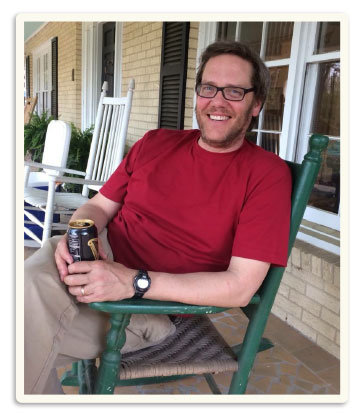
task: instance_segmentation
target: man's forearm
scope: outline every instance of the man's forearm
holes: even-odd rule
[[[243,301],[237,294],[236,286],[238,282],[235,276],[227,271],[222,272],[210,273],[202,272],[190,274],[172,274],[156,272],[148,272],[151,279],[151,288],[144,296],[144,298],[167,301],[173,301],[197,305],[226,306],[240,306]]]
[[[106,227],[108,223],[113,217],[119,209],[121,205],[106,198],[99,193],[75,211],[70,220],[87,219],[93,220],[96,226],[99,233]]]
[[[144,298],[181,302],[191,304],[231,307],[246,306],[262,282],[268,269],[268,264],[257,264],[256,268],[234,272],[230,270],[219,272],[203,272],[184,274],[172,274],[157,272],[149,272],[152,281],[150,289],[144,296]]]
[[[197,305],[203,305],[225,307],[235,307],[247,305],[263,281],[269,268],[269,263],[238,257],[232,257],[228,269],[222,272],[201,272],[182,274],[176,274],[148,271],[151,281],[150,289],[144,294],[144,298],[167,301],[172,301]],[[69,276],[65,283],[74,287],[73,294],[78,296],[79,301],[83,302],[106,301],[117,301],[132,297],[135,291],[133,285],[137,270],[128,268],[121,264],[111,261],[95,261],[91,267],[87,261],[75,263],[69,266]],[[80,292],[82,286],[87,294],[85,296]]]

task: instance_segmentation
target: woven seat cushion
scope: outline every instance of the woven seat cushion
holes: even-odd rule
[[[232,371],[236,371],[238,367],[236,356],[215,328],[207,316],[194,316],[192,317],[174,317],[173,322],[176,327],[176,332],[160,344],[144,349],[138,351],[125,353],[122,357],[119,375],[120,380],[148,377],[182,375],[213,373]]]

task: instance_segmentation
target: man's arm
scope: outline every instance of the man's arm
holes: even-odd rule
[[[228,270],[221,272],[203,272],[183,274],[173,274],[157,272],[148,272],[152,280],[150,290],[145,294],[144,298],[159,300],[173,301],[191,304],[231,307],[246,306],[263,281],[269,268],[270,264],[255,260],[237,257],[232,257]],[[98,301],[115,301],[130,298],[134,295],[133,280],[137,270],[126,268],[121,264],[110,261],[96,261],[92,263],[86,262],[77,262],[69,266],[70,274],[63,281],[69,286],[69,291],[81,302],[87,303]],[[81,295],[81,287],[84,287],[85,295]]]
[[[70,220],[71,221],[79,219],[89,219],[93,220],[99,233],[105,228],[108,223],[114,216],[122,205],[107,198],[100,193],[97,193],[96,195],[75,211]],[[67,234],[65,234],[59,242],[55,254],[55,259],[60,275],[62,281],[68,273],[68,264],[72,264],[73,260],[68,250],[67,241]],[[100,244],[99,249],[100,257],[105,258],[105,255]]]
[[[152,280],[151,286],[149,290],[144,296],[144,298],[163,300],[177,301],[191,304],[234,307],[247,305],[260,286],[264,279],[270,266],[268,263],[250,259],[238,257],[232,257],[228,269],[223,272],[203,272],[177,275],[162,273],[149,273]]]

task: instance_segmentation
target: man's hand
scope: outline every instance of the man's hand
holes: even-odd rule
[[[62,282],[69,273],[68,266],[74,262],[72,257],[69,252],[68,247],[68,243],[67,234],[64,234],[60,240],[57,246],[55,253],[55,260],[60,276]],[[106,260],[107,256],[104,251],[100,238],[98,240],[98,245],[99,255],[101,259]]]
[[[64,277],[63,281],[69,288],[69,292],[76,297],[79,302],[88,303],[92,302],[115,301],[121,300],[127,298],[131,298],[134,294],[134,289],[132,284],[134,275],[136,274],[136,270],[132,270],[118,263],[112,261],[105,260],[101,261],[83,261],[70,264],[68,267],[69,274]]]

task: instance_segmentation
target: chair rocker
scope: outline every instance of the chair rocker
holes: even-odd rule
[[[43,235],[41,241],[34,233],[31,237],[41,246],[51,235],[52,230],[66,230],[68,226],[68,221],[57,223],[52,223],[53,213],[69,216],[89,199],[89,189],[98,191],[118,166],[123,158],[135,82],[132,78],[129,84],[127,96],[119,98],[106,97],[106,92],[108,88],[108,83],[104,81],[97,112],[86,172],[56,166],[24,161],[27,170],[32,166],[43,169],[47,172],[48,190],[36,189],[27,185],[27,181],[25,178],[24,198],[26,202],[45,212],[45,218],[43,223],[34,217],[30,219],[43,228]],[[83,185],[81,193],[65,192],[55,192],[55,187],[58,182]],[[64,174],[83,176],[83,178],[65,176]]]
[[[258,352],[271,348],[273,344],[262,336],[285,269],[284,267],[270,267],[264,282],[246,307],[240,307],[249,320],[242,344],[229,347],[215,328],[206,314],[218,313],[230,308],[191,305],[142,299],[129,299],[117,302],[91,303],[89,307],[110,314],[111,327],[107,335],[106,349],[100,358],[99,369],[95,365],[95,360],[84,360],[74,363],[71,371],[66,372],[62,378],[62,385],[80,386],[79,393],[86,394],[113,394],[115,386],[136,385],[170,381],[191,375],[203,375],[214,394],[221,394],[212,374],[222,372],[233,372],[228,394],[245,394],[249,377]],[[291,222],[288,249],[288,257],[291,252],[308,200],[319,171],[322,159],[321,152],[328,146],[328,136],[313,135],[310,139],[310,148],[301,165],[291,162],[287,162],[291,170],[293,180]],[[125,342],[125,328],[129,322],[131,314],[169,314],[176,326],[176,332],[159,345],[122,355],[120,351]],[[181,318],[180,314],[194,314],[193,317]]]

